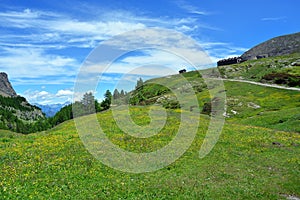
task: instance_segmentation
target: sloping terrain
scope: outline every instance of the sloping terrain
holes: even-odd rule
[[[21,135],[0,129],[0,195],[2,199],[121,199],[287,199],[288,196],[299,197],[300,163],[299,155],[300,151],[300,128],[299,124],[300,93],[296,91],[291,91],[260,86],[244,83],[229,82],[225,81],[227,100],[226,122],[217,144],[209,154],[203,159],[199,159],[199,151],[207,130],[209,119],[209,115],[201,115],[200,125],[196,136],[191,146],[185,154],[175,162],[169,166],[152,173],[134,174],[121,172],[106,166],[92,156],[86,149],[79,137],[73,121],[68,121],[48,131],[26,135]],[[102,128],[108,137],[114,144],[127,151],[136,152],[151,152],[161,148],[171,141],[179,128],[181,112],[190,112],[190,105],[186,104],[180,109],[168,109],[168,120],[164,128],[156,135],[149,138],[135,138],[124,133],[117,125],[110,111],[98,113],[97,117]],[[140,102],[146,106],[131,106],[130,113],[133,120],[141,126],[150,123],[148,102],[153,103],[164,97],[173,95],[161,86],[146,83],[144,87],[132,96],[139,97],[138,93],[146,94]],[[182,75],[193,85],[201,108],[203,108],[206,102],[210,102],[211,98],[201,77],[198,72],[188,72]],[[185,94],[186,86],[181,84],[179,75],[175,75],[157,79],[158,82],[169,82],[173,89],[181,91]],[[82,120],[92,120],[93,115],[82,117]],[[94,141],[96,145],[101,145],[101,141]]]
[[[39,131],[44,130],[50,127],[46,120],[46,118],[42,112],[41,109],[28,103],[26,99],[16,94],[16,93],[8,79],[8,74],[1,72],[0,75],[0,128],[22,133],[27,133]]]
[[[21,133],[29,133],[38,131],[43,130],[48,127],[46,120],[46,118],[42,112],[39,108],[28,103],[25,98],[20,96],[12,97],[4,97],[0,95],[0,128],[9,130]]]
[[[201,114],[196,136],[188,150],[180,158],[170,165],[155,172],[138,174],[121,172],[106,166],[96,159],[88,152],[78,134],[73,120],[67,121],[49,130],[27,135],[18,134],[5,130],[0,130],[0,199],[286,199],[290,197],[300,198],[300,156],[300,91],[273,88],[239,82],[224,81],[224,88],[221,92],[217,85],[212,84],[208,85],[206,81],[214,80],[209,78],[205,81],[201,74],[211,74],[215,69],[209,71],[195,71],[149,80],[136,90],[129,93],[131,105],[129,111],[131,118],[136,124],[143,126],[150,123],[149,106],[153,104],[167,108],[167,120],[165,125],[157,134],[147,138],[138,138],[131,136],[119,127],[111,110],[96,114],[100,126],[111,142],[123,150],[138,153],[152,152],[162,148],[173,140],[180,126],[182,113],[193,113],[196,105],[205,114]],[[226,92],[226,110],[224,114],[226,121],[218,141],[210,153],[204,158],[199,158],[199,151],[206,135],[212,113],[208,105],[216,99],[209,94],[208,89],[216,90],[215,94]],[[127,118],[127,111],[120,105],[117,115],[121,120]],[[83,124],[94,119],[94,114],[78,118]],[[192,97],[188,95],[192,89],[197,97],[198,105],[191,103]],[[184,102],[178,102],[173,91],[178,92],[184,96]],[[92,140],[94,147],[103,145],[102,140]],[[183,79],[188,80],[191,87],[183,83]],[[185,126],[192,126],[193,121],[189,121]],[[268,57],[267,62],[276,62]],[[296,59],[292,56],[286,59]]]
[[[296,53],[290,55],[280,56],[268,58],[263,58],[256,60],[250,60],[242,63],[223,66],[219,66],[218,68],[222,77],[230,79],[241,79],[260,82],[277,84],[290,86],[293,87],[300,87],[300,53]]]
[[[136,174],[119,172],[104,165],[88,153],[78,136],[73,121],[68,121],[51,130],[45,132],[27,135],[22,135],[0,130],[0,168],[1,172],[0,185],[0,195],[2,199],[119,199],[247,199],[285,199],[288,195],[300,196],[299,179],[300,169],[299,165],[300,137],[298,133],[278,131],[271,129],[245,125],[234,124],[227,122],[217,143],[212,152],[203,159],[199,159],[199,150],[203,141],[208,123],[208,117],[202,116],[201,124],[195,139],[188,151],[174,163],[167,167],[152,173]],[[162,132],[155,137],[136,140],[118,129],[110,112],[99,113],[98,117],[103,129],[113,143],[126,150],[136,152],[147,152],[160,148],[172,140],[179,114],[176,110],[170,110],[169,114],[173,116],[169,124]],[[134,120],[142,125],[146,121],[140,116],[147,111],[147,107],[135,107],[131,110]]]

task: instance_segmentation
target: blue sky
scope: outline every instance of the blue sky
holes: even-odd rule
[[[95,48],[118,35],[131,31],[148,28],[154,28],[169,29],[183,34],[195,40],[209,56],[213,63],[222,58],[238,55],[257,44],[273,37],[291,33],[299,32],[300,13],[299,15],[300,0],[266,0],[262,1],[254,0],[200,0],[196,1],[174,0],[149,0],[103,1],[55,0],[49,1],[37,0],[1,0],[0,5],[0,70],[8,73],[11,82],[17,93],[25,97],[32,103],[50,104],[55,103],[61,103],[72,99],[75,80],[84,62]],[[183,66],[182,62],[166,52],[148,49],[129,53],[115,61],[115,68],[108,71],[102,75],[102,82],[98,86],[95,94],[97,98],[101,99],[106,89],[122,88],[128,90],[134,86],[137,78],[142,77],[148,78],[161,75],[168,72],[160,70],[161,74],[153,73],[157,68],[157,64],[173,66],[175,72]],[[147,67],[131,72],[127,71],[124,77],[124,68],[131,66],[151,66],[154,70],[147,75]],[[125,78],[121,84],[116,85],[120,77]],[[182,47],[182,52],[186,51],[186,47]]]

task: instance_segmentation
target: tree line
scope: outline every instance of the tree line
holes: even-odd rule
[[[98,101],[91,92],[85,93],[81,101],[75,101],[77,102],[71,104],[64,107],[52,117],[48,119],[51,125],[55,126],[63,122],[74,118],[106,110],[110,108],[112,100],[112,96],[111,91],[107,90],[104,95],[104,99],[100,104]]]
[[[14,99],[2,97],[0,95],[0,129],[7,129],[16,132],[25,133],[25,134],[49,129],[65,121],[81,116],[103,111],[109,109],[112,104],[115,105],[129,104],[134,105],[146,105],[155,103],[156,97],[170,92],[170,90],[163,86],[151,83],[145,85],[143,79],[139,77],[134,90],[128,93],[122,89],[121,91],[114,89],[113,94],[108,90],[105,92],[103,101],[99,102],[90,91],[83,95],[82,99],[64,107],[52,117],[48,118],[44,117],[32,122],[25,121],[20,119],[10,110],[4,109],[5,106],[12,106],[20,110],[31,110],[35,108],[39,109],[38,107],[29,105],[24,97],[18,97]],[[164,107],[169,109],[180,108],[179,103],[175,100],[169,99],[161,103]],[[26,103],[30,106],[25,105]]]
[[[33,111],[35,108],[41,110],[38,107],[28,104],[25,98],[20,96],[12,98],[8,97],[4,97],[0,96],[0,129],[10,130],[12,131],[26,134],[36,132],[43,131],[51,128],[65,121],[81,116],[103,111],[109,109],[111,105],[112,101],[112,96],[111,91],[107,90],[104,95],[104,100],[99,103],[91,92],[84,94],[82,99],[64,107],[52,117],[49,118],[43,117],[32,122],[23,120],[17,117],[15,110],[26,111]]]

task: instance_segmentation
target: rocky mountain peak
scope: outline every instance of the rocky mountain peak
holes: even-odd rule
[[[280,56],[300,52],[300,32],[292,34],[290,34],[277,37],[273,38],[258,45],[254,47],[247,51],[241,56],[242,60],[250,60],[268,57]]]
[[[8,75],[6,73],[2,72],[0,72],[0,95],[7,97],[16,97],[17,95],[11,84],[8,79]]]

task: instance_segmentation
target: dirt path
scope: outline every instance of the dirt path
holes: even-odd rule
[[[249,83],[251,84],[263,86],[268,87],[283,89],[289,90],[300,91],[300,88],[290,87],[283,86],[272,84],[268,84],[257,82],[245,80],[231,79],[224,79],[214,78],[210,78],[212,79],[216,79],[226,81],[241,82]]]

